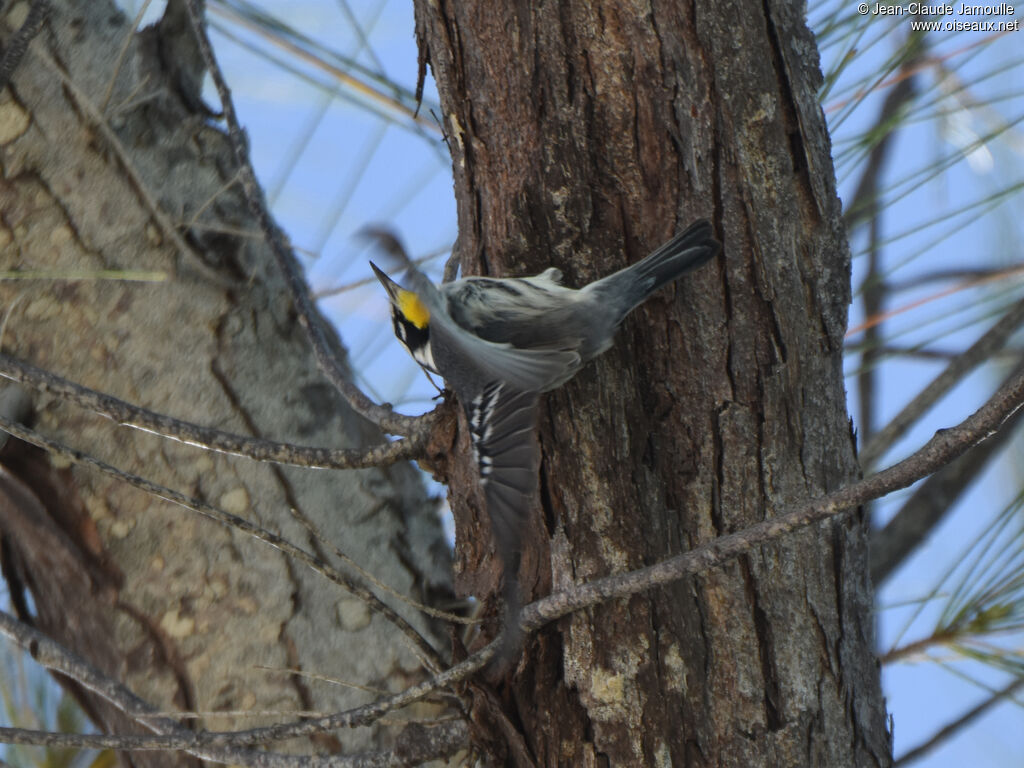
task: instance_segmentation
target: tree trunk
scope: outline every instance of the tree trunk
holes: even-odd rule
[[[723,257],[652,299],[623,324],[615,348],[542,403],[540,508],[523,557],[523,582],[534,594],[652,563],[763,519],[790,502],[834,490],[859,476],[840,367],[849,289],[849,259],[823,115],[815,95],[820,79],[815,45],[796,2],[756,4],[568,0],[558,3],[416,2],[417,29],[422,52],[437,79],[454,166],[460,237],[456,249],[466,272],[499,275],[534,273],[553,263],[575,287],[637,260],[697,216],[710,217],[725,248]],[[526,650],[525,661],[498,687],[506,718],[525,736],[519,751],[543,765],[874,766],[892,762],[874,647],[863,518],[855,514],[761,548],[718,571],[574,616],[541,633]],[[453,473],[452,502],[457,521],[457,587],[478,594],[496,593],[497,569],[484,567],[491,545],[479,532],[471,469]]]
[[[4,351],[80,383],[171,415],[223,429],[310,445],[357,447],[381,442],[381,434],[351,411],[319,374],[285,286],[233,181],[234,165],[223,134],[211,126],[193,88],[200,70],[181,19],[134,34],[126,18],[107,1],[53,2],[48,21],[0,99],[0,270],[157,270],[168,277],[157,283],[63,279],[0,282]],[[85,468],[65,466],[12,439],[4,449],[0,525],[3,562],[16,606],[33,611],[35,624],[163,709],[277,711],[276,722],[295,709],[339,710],[366,701],[366,693],[284,673],[290,667],[386,689],[416,680],[423,672],[400,634],[356,599],[264,544]],[[36,428],[112,464],[244,516],[316,553],[337,546],[395,588],[423,600],[448,589],[449,565],[435,508],[409,465],[353,472],[283,469],[207,452],[127,429],[44,395],[33,403]],[[388,743],[387,726],[341,735],[352,749]],[[28,3],[5,4],[4,37],[20,23]],[[251,727],[267,718],[199,720],[210,728]],[[123,733],[127,725],[97,704],[94,713],[105,728]],[[153,765],[174,759],[150,752],[134,759]],[[405,605],[400,610],[427,634],[432,630]],[[317,541],[299,520],[310,520],[327,542]]]

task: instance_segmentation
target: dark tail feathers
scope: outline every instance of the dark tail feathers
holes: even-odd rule
[[[714,238],[711,223],[701,218],[657,249],[641,261],[599,281],[592,288],[609,297],[621,297],[627,303],[622,314],[627,314],[656,290],[704,264],[716,256],[721,251],[721,244]]]

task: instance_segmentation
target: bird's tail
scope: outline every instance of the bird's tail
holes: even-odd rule
[[[620,305],[623,317],[661,287],[704,264],[719,253],[722,245],[714,238],[711,224],[705,218],[695,222],[639,262],[592,284],[587,288],[600,297],[606,297]]]

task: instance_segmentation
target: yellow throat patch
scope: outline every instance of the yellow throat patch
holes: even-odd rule
[[[426,328],[430,315],[429,311],[425,304],[419,299],[417,295],[409,291],[400,288],[397,293],[397,306],[402,315],[417,328],[421,329]]]

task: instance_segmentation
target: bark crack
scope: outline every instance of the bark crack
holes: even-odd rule
[[[796,110],[796,94],[787,71],[785,54],[769,0],[763,0],[763,6],[768,42],[770,46],[773,68],[776,74],[776,79],[781,91],[779,102],[781,106],[788,143],[788,147],[794,173],[799,178],[804,190],[805,198],[811,201],[808,210],[813,212],[820,218],[816,202],[816,197],[810,177],[810,168],[799,119]]]
[[[758,652],[764,689],[763,694],[763,706],[766,725],[769,731],[780,731],[786,724],[780,704],[780,689],[777,671],[774,664],[775,654],[775,644],[772,623],[760,603],[755,576],[752,572],[750,557],[746,556],[740,559],[741,568],[748,601],[751,607],[753,626],[757,640]]]

